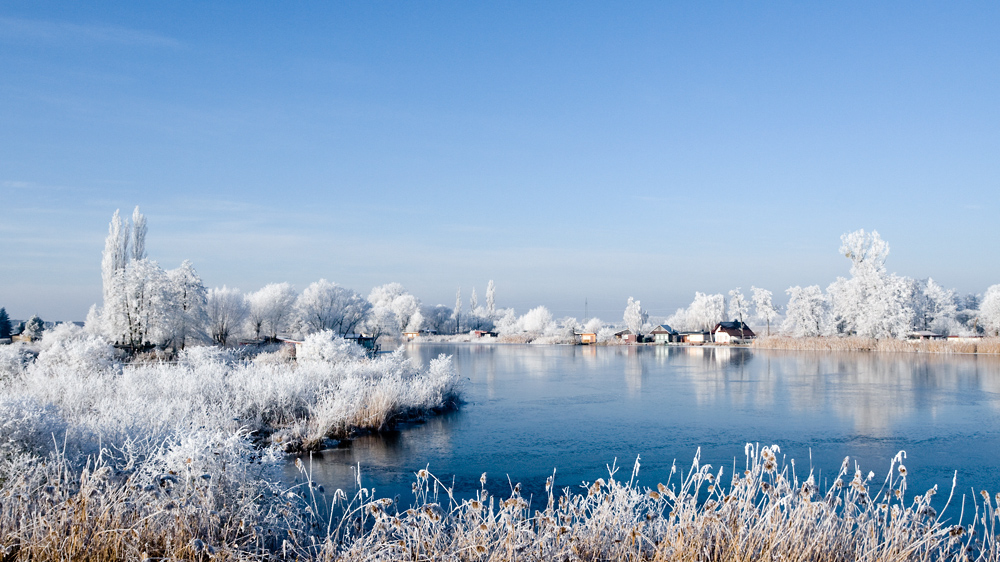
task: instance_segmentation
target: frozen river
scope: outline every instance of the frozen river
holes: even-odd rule
[[[893,354],[760,351],[743,349],[684,347],[620,347],[410,344],[405,353],[424,364],[440,353],[451,354],[464,383],[464,405],[458,411],[389,434],[365,436],[312,457],[313,478],[330,489],[356,490],[355,472],[360,465],[362,486],[376,489],[377,495],[409,501],[414,472],[425,467],[466,496],[478,488],[481,473],[488,472],[491,492],[506,495],[508,477],[538,495],[555,468],[557,488],[608,476],[605,466],[617,459],[625,479],[637,455],[641,457],[640,481],[648,486],[667,479],[673,462],[686,471],[700,446],[702,463],[743,471],[745,443],[778,444],[786,458],[796,460],[796,472],[804,477],[812,466],[821,488],[835,477],[845,456],[883,480],[892,456],[905,449],[910,491],[920,493],[937,483],[944,501],[956,469],[961,493],[973,488],[1000,492],[1000,357]]]

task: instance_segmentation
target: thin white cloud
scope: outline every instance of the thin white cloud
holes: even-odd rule
[[[167,48],[180,48],[183,44],[177,40],[155,32],[105,25],[89,25],[61,22],[0,17],[0,41],[5,40],[9,42],[40,41],[58,43],[100,43]]]

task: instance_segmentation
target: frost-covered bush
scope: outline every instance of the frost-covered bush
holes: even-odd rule
[[[609,342],[614,340],[616,331],[614,327],[603,327],[598,330],[597,335],[598,342],[603,343]]]
[[[90,333],[73,324],[63,323],[45,332],[39,344],[39,354],[33,368],[50,370],[58,368],[66,368],[83,373],[107,370],[115,367],[116,352],[114,347],[98,336]]]
[[[307,336],[297,351],[297,360],[304,362],[319,362],[335,364],[351,361],[357,361],[366,357],[365,350],[355,343],[338,336],[328,329]]]
[[[23,396],[5,396],[0,399],[0,456],[5,458],[20,453],[40,454],[52,447],[55,441],[61,440],[66,433],[67,425],[60,415],[57,407],[51,404],[44,404],[35,398]]]
[[[554,321],[551,313],[545,306],[540,306],[530,310],[522,316],[519,321],[520,327],[523,331],[537,333],[544,333]]]
[[[191,368],[222,366],[232,365],[236,359],[232,352],[228,349],[215,346],[193,346],[185,349],[180,352],[178,357],[180,365]]]
[[[35,359],[37,352],[30,349],[22,343],[18,342],[10,345],[0,345],[0,385],[15,378],[20,377],[24,372],[29,364]]]

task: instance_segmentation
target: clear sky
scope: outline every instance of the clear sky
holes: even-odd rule
[[[781,294],[789,285],[827,284],[850,265],[837,252],[841,233],[861,228],[878,230],[891,246],[889,270],[974,293],[1000,281],[997,202],[1000,182],[1000,4],[993,2],[682,2],[460,2],[0,2],[0,302],[14,318],[81,319],[100,296],[100,252],[113,210],[140,206],[149,221],[148,254],[168,270],[190,258],[208,286],[232,285],[247,291],[281,280],[301,288],[322,277],[367,293],[371,286],[397,280],[428,304],[453,304],[456,289],[479,291],[494,278],[499,306],[549,306],[557,316],[592,314],[619,320],[627,298],[634,295],[654,315],[665,315],[690,301],[695,291],[720,292],[757,285]]]

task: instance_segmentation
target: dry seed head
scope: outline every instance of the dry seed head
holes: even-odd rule
[[[481,485],[483,485],[484,486],[487,480],[487,473],[485,472],[483,473],[482,474],[480,479]]]
[[[665,493],[666,489],[666,487],[664,484],[660,483],[658,483],[657,486],[658,491],[662,494]]]
[[[657,500],[661,499],[661,498],[660,494],[656,491],[651,489],[648,493],[649,497],[655,500]]]
[[[907,469],[904,465],[900,464],[898,468],[898,471],[900,475],[905,477],[907,473]]]

